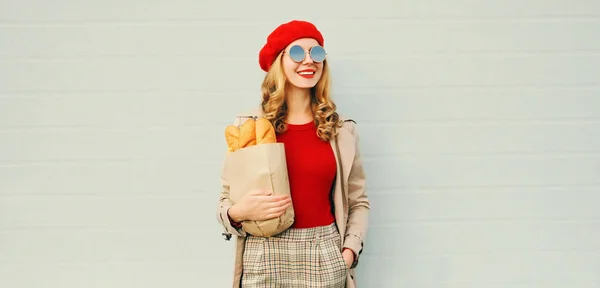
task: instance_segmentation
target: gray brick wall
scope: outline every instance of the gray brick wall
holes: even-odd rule
[[[278,24],[296,17],[314,21],[325,34],[334,76],[334,96],[341,110],[359,123],[373,209],[369,237],[358,274],[361,287],[599,288],[600,284],[600,50],[600,2],[591,0],[563,1],[391,1],[377,0],[365,2],[311,1],[285,7],[278,1],[253,2],[151,1],[22,1],[0,1],[0,288],[54,287],[229,287],[234,246],[221,238],[214,211],[219,189],[218,176],[225,145],[223,130],[236,113],[258,103],[261,77],[256,55],[268,32]]]

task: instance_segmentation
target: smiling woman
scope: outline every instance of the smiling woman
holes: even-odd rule
[[[275,129],[278,143],[284,143],[290,190],[290,196],[273,195],[272,191],[250,191],[234,204],[229,195],[229,185],[227,179],[223,179],[223,191],[221,192],[217,219],[224,229],[228,240],[232,235],[237,236],[236,262],[233,287],[327,287],[331,288],[356,287],[354,273],[366,234],[370,206],[365,191],[365,177],[358,147],[358,134],[353,120],[343,118],[336,112],[336,106],[330,96],[330,77],[322,33],[312,23],[295,20],[278,26],[267,38],[267,42],[259,53],[259,65],[266,73],[262,86],[262,100],[259,110],[238,119],[249,119],[259,117],[267,119]],[[244,221],[270,219],[281,216],[291,204],[295,214],[293,226],[273,237],[259,237],[246,232],[240,223]]]

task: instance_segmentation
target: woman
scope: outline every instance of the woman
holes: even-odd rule
[[[285,145],[291,193],[291,197],[270,195],[270,191],[252,191],[234,204],[229,197],[227,179],[222,179],[223,185],[219,203],[218,220],[225,230],[226,240],[236,235],[237,245],[233,287],[356,287],[354,271],[361,253],[367,230],[370,205],[365,192],[365,177],[358,146],[358,137],[354,121],[340,117],[330,97],[330,78],[322,33],[310,22],[295,20],[278,26],[267,38],[267,42],[259,53],[259,62],[261,69],[267,72],[262,85],[262,104],[258,111],[240,116],[235,120],[238,125],[250,116],[264,117],[270,120],[277,132],[277,140]],[[245,220],[263,220],[280,216],[291,204],[295,210],[294,225],[280,234],[269,238],[256,237],[246,233],[239,223]]]

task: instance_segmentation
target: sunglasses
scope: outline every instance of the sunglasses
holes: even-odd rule
[[[289,49],[288,53],[290,57],[293,61],[298,63],[303,62],[305,58],[307,53],[302,47],[298,45],[294,45]],[[319,63],[324,61],[326,57],[326,52],[324,48],[318,45],[317,45],[310,48],[308,52],[313,62]]]

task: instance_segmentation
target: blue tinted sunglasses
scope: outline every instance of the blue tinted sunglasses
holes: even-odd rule
[[[291,59],[295,62],[300,63],[305,59],[307,53],[302,47],[298,45],[293,45],[287,53],[289,54]],[[318,45],[310,48],[308,52],[313,62],[319,63],[324,61],[326,57],[326,52],[324,48]]]

